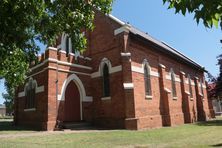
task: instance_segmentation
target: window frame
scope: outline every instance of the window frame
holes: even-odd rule
[[[204,94],[203,83],[202,79],[200,79],[200,88],[201,90],[200,91],[203,98],[204,98]]]
[[[173,68],[171,68],[170,73],[171,80],[171,84],[172,94],[173,98],[177,98],[177,94],[176,85],[176,76],[174,72]]]
[[[188,82],[189,88],[190,98],[193,98],[193,92],[192,85],[192,81],[190,75],[188,73]]]
[[[29,82],[27,84],[25,91],[26,91],[25,106],[25,110],[30,109],[34,109],[36,105],[36,98],[35,94],[37,86],[36,81],[32,80],[34,79],[29,79]]]
[[[66,55],[67,57],[70,52],[70,41],[68,40],[70,40],[68,36],[66,36],[65,41],[65,47]]]
[[[146,61],[148,60],[144,60],[143,64],[144,78],[144,86],[145,92],[144,90],[146,98],[147,99],[152,99],[152,92],[151,77],[151,68],[148,62]]]
[[[103,91],[103,98],[110,97],[110,78],[109,69],[109,65],[106,63],[104,63],[102,69],[102,77]]]

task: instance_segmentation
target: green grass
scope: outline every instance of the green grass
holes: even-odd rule
[[[57,148],[66,147],[84,147],[88,148],[93,147],[97,148],[127,147],[171,147],[182,147],[186,148],[195,147],[222,147],[222,118],[221,118],[214,121],[210,121],[205,123],[192,124],[175,127],[171,127],[141,131],[132,131],[122,130],[94,132],[74,133],[66,133],[45,135],[28,137],[8,138],[0,138],[0,147],[20,147],[25,148],[34,147],[45,147],[50,148],[59,147]],[[0,129],[0,136],[2,131]]]

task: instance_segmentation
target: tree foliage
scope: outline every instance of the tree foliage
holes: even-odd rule
[[[199,23],[201,19],[206,27],[210,27],[214,26],[218,27],[219,23],[222,29],[222,22],[221,24],[222,16],[222,1],[220,0],[163,0],[164,3],[168,2],[170,10],[171,8],[175,8],[175,13],[179,13],[180,11],[184,16],[187,12],[190,13],[194,13],[195,15],[194,17],[197,22],[198,23]]]
[[[72,46],[77,50],[81,51],[85,49],[87,42],[82,30],[92,30],[95,11],[99,10],[104,13],[109,13],[111,10],[112,0],[15,0],[1,0],[0,3],[0,73],[0,78],[5,78],[9,86],[14,87],[23,82],[24,79],[29,67],[29,63],[34,60],[39,49],[38,45],[36,43],[36,39],[42,43],[47,45],[51,45],[55,43],[56,38],[63,32],[69,35],[72,39]]]
[[[6,107],[6,112],[9,113],[13,113],[14,109],[14,101],[15,93],[15,89],[10,87],[9,83],[5,82],[5,86],[7,93],[2,93],[2,95],[5,101],[4,102],[4,103]]]
[[[219,68],[219,76],[217,78],[216,83],[215,92],[217,96],[221,96],[222,94],[222,54],[217,57]]]

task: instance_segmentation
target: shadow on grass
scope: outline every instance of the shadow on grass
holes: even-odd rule
[[[220,144],[210,145],[212,147],[222,147],[222,143],[218,143]]]
[[[202,126],[222,126],[222,119],[221,118],[219,119],[215,119],[210,121],[202,122],[197,123],[197,125]]]
[[[38,131],[32,128],[21,126],[16,126],[13,124],[13,120],[8,120],[0,119],[0,132],[3,131]]]

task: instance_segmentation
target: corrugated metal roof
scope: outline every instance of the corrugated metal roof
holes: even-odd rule
[[[166,43],[162,41],[160,41],[152,37],[146,33],[141,31],[138,29],[132,26],[127,24],[129,27],[128,27],[130,32],[136,35],[140,35],[138,36],[142,37],[147,40],[161,47],[167,51],[165,52],[167,52],[178,57],[195,66],[196,67],[200,68],[200,69],[204,70],[204,67],[203,67],[199,64],[193,60],[189,58],[177,50]],[[124,25],[126,25],[126,23],[125,23],[117,18],[111,15],[109,15],[109,17],[118,23],[123,26]]]

